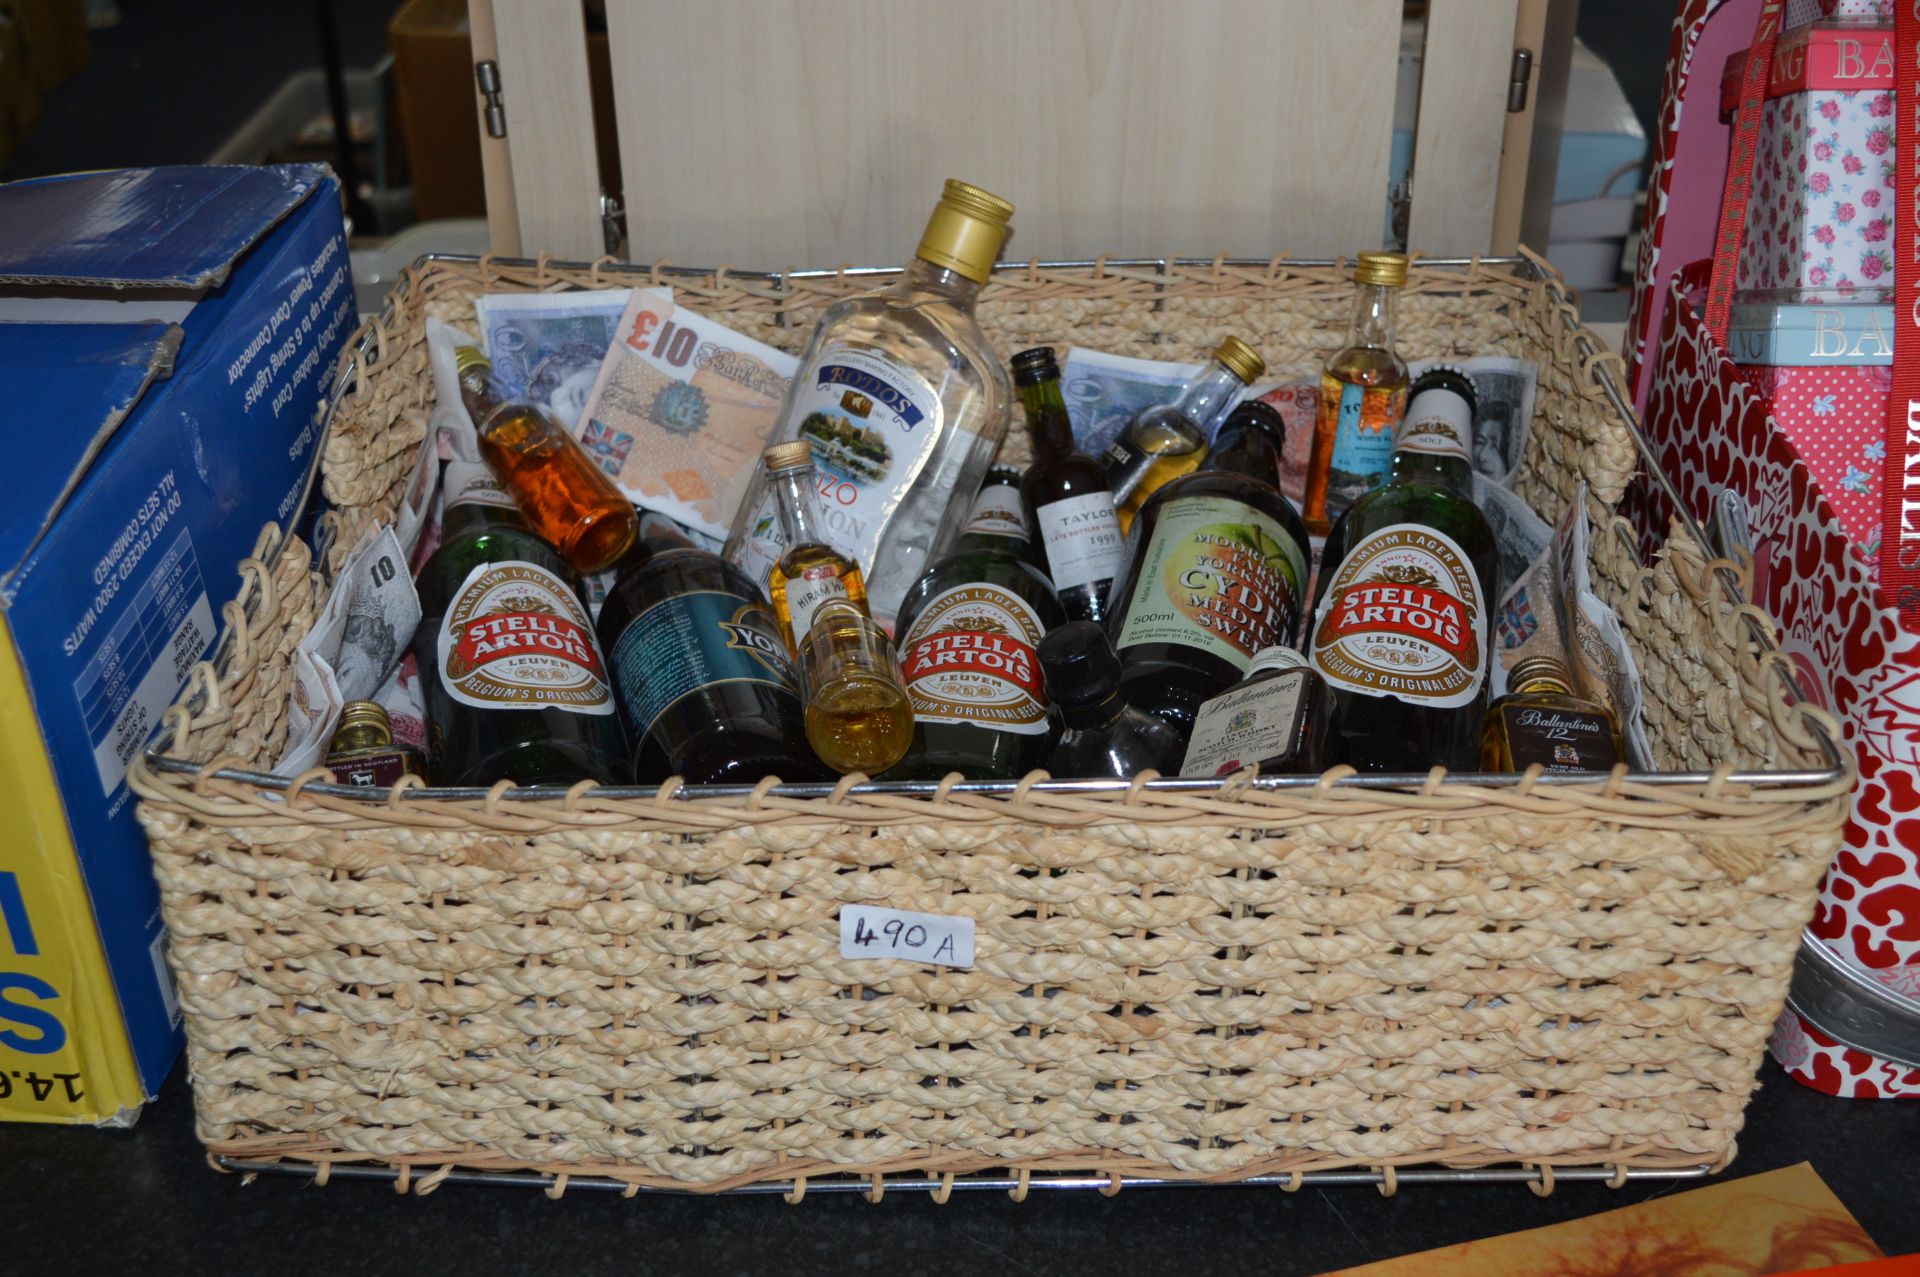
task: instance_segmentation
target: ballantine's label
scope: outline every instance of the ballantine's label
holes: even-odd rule
[[[810,442],[817,475],[819,510],[832,547],[870,569],[890,520],[928,460],[941,432],[942,406],[934,387],[916,371],[874,352],[835,343],[826,347],[796,378],[785,421],[798,423],[793,437]],[[741,566],[754,580],[763,580],[783,551],[771,490],[764,493],[740,552]]]
[[[564,582],[536,563],[511,560],[477,565],[457,590],[441,626],[437,647],[441,678],[450,696],[460,703],[484,709],[562,708],[589,715],[612,714],[614,706],[602,659],[584,606]]]
[[[1023,735],[1037,735],[1048,731],[1048,706],[1035,649],[1046,628],[1028,603],[1012,592],[990,584],[978,583],[947,589],[933,598],[910,626],[901,647],[905,683],[917,721],[962,723]]]
[[[1437,529],[1417,524],[1397,524],[1365,536],[1342,560],[1322,599],[1312,638],[1312,663],[1333,687],[1372,696],[1390,697],[1438,708],[1465,706],[1476,698],[1486,677],[1486,608],[1471,560],[1456,542]]]
[[[1162,506],[1148,543],[1117,646],[1122,649],[1141,643],[1175,643],[1197,648],[1228,661],[1244,673],[1254,654],[1289,635],[1307,568],[1304,551],[1284,528],[1264,513],[1229,497],[1179,497]]]
[[[1588,771],[1609,769],[1617,760],[1612,724],[1601,716],[1576,710],[1509,704],[1500,710],[1515,771],[1538,761],[1547,771]]]
[[[1472,447],[1472,417],[1467,402],[1452,390],[1437,387],[1425,390],[1412,399],[1405,416],[1394,432],[1392,451],[1442,457],[1454,457],[1470,462]]]
[[[707,590],[680,594],[655,603],[632,619],[611,646],[611,658],[630,719],[644,736],[670,706],[699,689],[730,682],[760,683],[797,697],[799,683],[773,615],[759,602],[727,591]]]

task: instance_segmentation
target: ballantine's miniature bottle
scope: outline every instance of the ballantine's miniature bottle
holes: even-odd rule
[[[1034,460],[1021,483],[1020,492],[1027,518],[1041,545],[1044,565],[1068,620],[1104,621],[1108,611],[1107,595],[1114,579],[1125,570],[1128,550],[1105,473],[1098,462],[1077,449],[1061,391],[1059,369],[1050,346],[1021,351],[1011,361],[1015,386],[1023,404]]]
[[[476,428],[481,456],[502,482],[526,518],[531,531],[554,546],[575,570],[589,575],[614,566],[634,544],[639,523],[635,509],[578,442],[540,408],[529,401],[503,399],[491,377],[491,363],[478,349],[468,346],[455,351],[462,398]]]
[[[1537,762],[1547,771],[1602,772],[1611,770],[1625,755],[1615,718],[1601,704],[1577,695],[1567,667],[1549,655],[1521,658],[1508,673],[1508,693],[1490,704],[1481,738],[1481,767],[1488,771],[1521,772]]]
[[[902,674],[912,702],[915,724],[911,749],[887,779],[937,779],[955,770],[973,779],[1015,778],[1045,764],[1055,736],[1035,651],[1044,634],[1065,620],[1046,575],[1024,557],[1026,542],[1016,470],[994,467],[975,502],[973,514],[953,552],[936,563],[906,597],[900,613]]]
[[[902,599],[930,563],[943,556],[960,530],[948,507],[976,491],[1007,428],[1012,396],[1006,373],[974,317],[975,297],[989,277],[1014,209],[1010,203],[967,183],[948,181],[911,262],[896,283],[882,290],[837,301],[822,313],[801,357],[772,437],[775,442],[806,438],[814,442],[826,531],[833,546],[864,569],[871,613],[885,626],[892,626]],[[764,580],[782,550],[770,493],[757,475],[738,513],[723,553],[756,580]]]
[[[1305,486],[1302,514],[1310,533],[1323,534],[1354,500],[1386,478],[1394,433],[1407,401],[1409,369],[1393,348],[1397,294],[1407,277],[1407,257],[1396,253],[1361,253],[1352,278],[1358,287],[1347,345],[1328,359],[1321,377],[1320,401]]]
[[[446,503],[441,544],[416,577],[423,617],[412,642],[426,712],[434,777],[442,786],[486,786],[506,778],[522,785],[568,785],[586,777],[612,783],[624,778],[627,754],[604,662],[575,572],[551,545],[533,534],[498,478],[484,464],[450,461],[443,479]]]
[[[757,586],[716,554],[697,548],[665,520],[650,515],[641,526],[646,557],[631,560],[610,590],[598,619],[598,632],[634,743],[632,767],[620,780],[649,785],[677,775],[689,783],[753,783],[772,775],[793,783],[831,778],[808,749],[799,678],[773,615]]]
[[[914,717],[909,697],[900,680],[899,664],[892,644],[878,624],[845,599],[833,599],[821,604],[800,649],[807,738],[818,758],[837,772],[876,775],[898,764],[913,740]]]
[[[1129,531],[1136,513],[1157,489],[1197,469],[1206,457],[1215,426],[1225,417],[1237,396],[1264,372],[1265,362],[1248,344],[1232,336],[1220,342],[1208,366],[1189,384],[1177,402],[1148,409],[1136,416],[1121,432],[1110,447],[1103,462],[1123,534]]]
[[[1293,648],[1274,646],[1255,656],[1244,680],[1201,706],[1187,745],[1182,775],[1224,776],[1256,763],[1261,774],[1318,773],[1325,770],[1330,739],[1338,735],[1336,703],[1322,676]]]
[[[790,651],[796,654],[819,606],[830,599],[844,599],[865,613],[866,591],[860,566],[829,544],[821,524],[816,499],[816,476],[811,446],[805,439],[768,447],[763,456],[764,469],[775,500],[785,550],[769,572],[768,591],[777,619]]]
[[[376,701],[353,701],[343,707],[324,762],[340,784],[382,788],[389,788],[404,775],[411,774],[425,779],[427,774],[418,751],[410,746],[394,743],[387,710]]]
[[[1389,482],[1361,496],[1334,527],[1324,547],[1308,657],[1336,694],[1343,720],[1336,758],[1366,772],[1425,772],[1436,765],[1467,771],[1475,766],[1486,695],[1490,606],[1500,587],[1497,547],[1490,525],[1472,498],[1473,389],[1465,377],[1452,369],[1435,369],[1421,376],[1395,438]]]
[[[1278,487],[1284,447],[1284,422],[1270,405],[1252,402],[1240,405],[1222,427],[1205,468],[1159,489],[1141,510],[1138,551],[1114,593],[1115,608],[1106,625],[1124,669],[1123,688],[1129,702],[1187,730],[1201,704],[1240,681],[1256,653],[1273,645],[1292,645],[1296,641],[1309,560],[1308,540],[1297,513]]]
[[[1046,636],[1038,650],[1048,689],[1065,727],[1052,755],[1050,771],[1059,778],[1130,778],[1150,768],[1164,775],[1174,775],[1182,757],[1183,732],[1163,719],[1130,705],[1119,692],[1120,665],[1102,629],[1091,621],[1067,622]]]

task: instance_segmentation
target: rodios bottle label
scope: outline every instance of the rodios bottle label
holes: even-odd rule
[[[1146,547],[1117,646],[1122,649],[1141,643],[1177,643],[1207,651],[1245,671],[1255,653],[1274,644],[1290,626],[1306,575],[1305,552],[1277,521],[1240,501],[1215,495],[1172,499],[1162,507]]]
[[[1312,662],[1333,687],[1372,696],[1392,697],[1437,708],[1462,707],[1477,698],[1486,675],[1486,605],[1472,563],[1458,543],[1436,528],[1398,523],[1363,537],[1343,559],[1322,597],[1312,640]]]
[[[604,666],[585,608],[564,581],[536,563],[512,560],[477,565],[456,591],[441,626],[437,646],[441,680],[454,701],[482,709],[562,708],[589,715],[609,715],[615,709]]]
[[[1028,602],[1008,590],[984,582],[951,588],[934,596],[911,625],[901,646],[903,675],[917,721],[956,722],[1023,735],[1039,735],[1048,731],[1048,708],[1035,649],[1046,628]]]
[[[730,591],[692,591],[664,599],[638,614],[614,641],[611,652],[614,674],[629,716],[642,735],[652,730],[662,713],[684,697],[703,688],[727,682],[761,683],[798,696],[798,682],[775,618],[764,605]]]

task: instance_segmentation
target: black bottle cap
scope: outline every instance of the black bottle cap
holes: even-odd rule
[[[1073,621],[1057,627],[1044,636],[1037,649],[1050,698],[1065,711],[1101,703],[1113,696],[1119,684],[1121,667],[1101,625],[1090,621]]]
[[[1053,347],[1042,346],[1021,351],[1012,357],[1011,364],[1014,382],[1020,385],[1033,385],[1059,379],[1060,373]]]
[[[1467,405],[1470,418],[1477,413],[1477,397],[1471,381],[1461,370],[1443,365],[1430,368],[1414,379],[1409,389],[1408,404],[1421,393],[1433,389],[1444,389],[1461,397]]]

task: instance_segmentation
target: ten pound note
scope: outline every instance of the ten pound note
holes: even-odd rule
[[[773,428],[797,360],[675,304],[670,289],[635,289],[587,399],[577,435],[632,502],[714,537],[725,537],[735,510]]]

